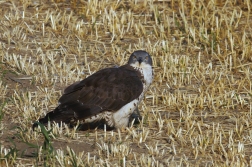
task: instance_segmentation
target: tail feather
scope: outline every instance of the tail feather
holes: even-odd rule
[[[67,110],[65,111],[58,108],[60,107],[55,108],[53,111],[52,111],[46,114],[47,115],[43,118],[41,118],[37,121],[40,122],[42,124],[46,125],[49,121],[59,123],[61,122],[68,123],[74,118],[74,112]],[[37,127],[39,125],[35,122],[32,127],[33,129]]]

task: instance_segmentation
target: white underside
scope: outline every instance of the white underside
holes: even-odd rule
[[[111,127],[120,128],[127,127],[129,122],[129,118],[130,116],[136,108],[138,104],[139,100],[136,99],[132,101],[124,106],[116,112],[110,112],[106,111],[99,114],[95,116],[93,116],[87,119],[83,120],[85,123],[89,123],[102,120],[103,119],[104,119],[107,125]]]

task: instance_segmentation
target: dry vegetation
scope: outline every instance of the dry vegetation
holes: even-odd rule
[[[248,0],[179,0],[149,1],[145,0],[113,1],[101,0],[79,1],[75,0],[67,1],[40,0],[36,1],[22,0],[1,0],[0,5],[0,68],[1,72],[0,89],[0,139],[0,166],[252,166],[252,44],[252,17],[251,13],[252,3]],[[140,107],[141,113],[144,118],[140,124],[131,126],[124,132],[99,129],[78,132],[77,127],[70,128],[65,125],[58,127],[50,124],[45,130],[44,126],[33,132],[31,126],[33,122],[57,105],[57,101],[65,86],[82,79],[102,68],[125,64],[130,53],[137,49],[145,49],[153,56],[155,77],[152,85]]]

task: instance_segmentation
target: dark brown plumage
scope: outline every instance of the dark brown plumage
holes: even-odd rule
[[[85,122],[83,123],[89,123],[101,120],[105,120],[105,123],[112,127],[121,128],[126,127],[133,112],[139,113],[137,108],[139,103],[143,98],[144,94],[148,88],[152,81],[152,60],[149,54],[144,51],[140,50],[132,53],[127,64],[117,68],[109,68],[103,69],[95,73],[83,80],[75,83],[67,87],[59,100],[59,105],[52,111],[46,114],[44,118],[39,119],[39,123],[45,124],[49,121],[53,121],[57,123],[61,122],[69,123],[73,120],[80,120]],[[34,122],[33,128],[39,124],[35,123]]]
[[[139,71],[137,71],[132,67],[127,64],[118,68],[107,68],[99,71],[90,76],[83,80],[75,83],[69,86],[65,89],[64,93],[59,100],[59,105],[56,109],[49,113],[43,118],[39,119],[40,123],[46,124],[49,120],[57,122],[64,122],[69,123],[72,118],[80,119],[84,119],[97,114],[104,111],[116,111],[129,102],[139,97],[143,90],[143,85],[141,79],[143,79]],[[36,123],[32,126],[35,127]],[[118,77],[123,76],[125,77]]]

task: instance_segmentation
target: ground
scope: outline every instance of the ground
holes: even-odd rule
[[[239,0],[235,1],[228,0],[216,1],[204,0],[194,1],[181,0],[177,1],[169,0],[109,1],[43,0],[37,1],[21,0],[1,0],[0,5],[0,68],[1,72],[0,85],[0,149],[0,166],[183,166],[252,166],[252,70],[252,57],[251,14],[252,2]],[[104,128],[81,130],[76,127],[50,125],[40,127],[33,132],[32,124],[37,120],[55,107],[62,92],[67,85],[80,80],[103,68],[124,65],[130,55],[136,49],[143,49],[150,53],[153,59],[154,81],[139,108],[143,118],[139,124],[134,124],[123,131]]]

